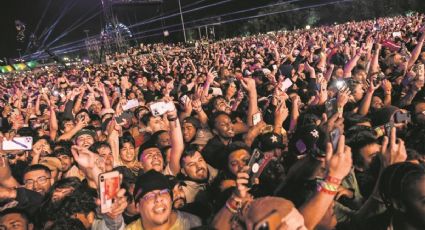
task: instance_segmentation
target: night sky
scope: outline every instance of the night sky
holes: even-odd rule
[[[41,45],[46,37],[45,46],[67,31],[67,29],[80,20],[86,19],[92,16],[90,20],[71,31],[61,39],[50,45],[51,48],[74,41],[80,40],[85,38],[84,30],[90,30],[89,35],[94,35],[99,33],[104,23],[104,19],[100,0],[15,0],[11,1],[3,1],[0,24],[1,28],[0,58],[7,57],[18,57],[18,48],[22,49],[22,54],[24,54],[27,47],[29,34],[34,33],[38,38]],[[182,7],[187,10],[215,3],[226,2],[216,6],[190,13],[184,14],[185,20],[189,25],[191,21],[221,14],[250,8],[263,5],[274,1],[271,0],[186,0],[181,0]],[[114,8],[119,21],[129,25],[163,15],[167,15],[178,12],[178,0],[164,0],[162,5],[149,5]],[[161,32],[158,28],[169,26],[180,23],[180,17],[178,16],[163,20],[159,20],[140,27],[131,28],[132,33],[142,33],[141,36],[145,36]],[[16,40],[15,20],[20,20],[26,24],[26,40],[22,43],[18,43]],[[44,32],[51,28],[57,18],[65,12],[64,16],[60,19],[49,36],[39,36]],[[253,11],[242,14],[233,16],[238,17],[256,14],[259,11]],[[41,20],[43,12],[46,8],[46,14],[43,20]],[[179,27],[173,27],[169,30],[175,30]],[[39,23],[39,29],[35,29]],[[151,29],[151,32],[143,32]]]

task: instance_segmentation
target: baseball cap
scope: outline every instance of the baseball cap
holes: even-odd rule
[[[268,132],[270,133],[261,134],[261,135],[257,137],[257,145],[260,150],[264,152],[270,151],[277,148],[285,148],[286,145],[283,142],[283,137],[281,134],[277,134],[273,132]]]

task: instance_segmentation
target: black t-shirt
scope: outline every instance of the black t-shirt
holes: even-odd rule
[[[227,160],[227,155],[228,147],[224,144],[222,142],[218,136],[215,136],[211,139],[210,139],[204,148],[202,152],[202,155],[207,163],[213,167],[217,169],[222,169],[225,167]]]

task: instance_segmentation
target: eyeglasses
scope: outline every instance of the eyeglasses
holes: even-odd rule
[[[141,198],[145,201],[153,201],[157,199],[159,197],[164,198],[170,195],[170,190],[168,189],[164,189],[157,192],[151,192],[146,194]]]
[[[35,180],[29,179],[23,182],[25,183],[25,188],[30,189],[34,187],[35,182],[40,185],[45,185],[47,183],[48,179],[52,179],[51,178],[45,176],[39,177]]]

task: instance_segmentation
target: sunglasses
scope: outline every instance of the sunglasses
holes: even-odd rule
[[[17,156],[20,157],[24,156],[25,152],[20,152],[18,153],[12,154],[8,153],[10,154],[6,154],[7,159],[14,160],[12,159],[16,159]]]

